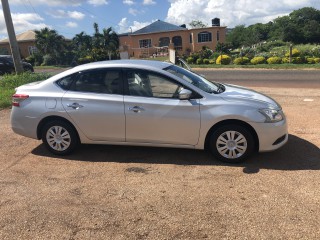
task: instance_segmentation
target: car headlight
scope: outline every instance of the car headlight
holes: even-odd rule
[[[259,112],[266,117],[265,123],[266,122],[278,122],[284,119],[284,116],[282,110],[278,109],[260,109]]]

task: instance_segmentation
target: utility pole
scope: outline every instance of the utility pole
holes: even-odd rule
[[[17,42],[15,33],[12,21],[8,0],[1,0],[2,4],[3,11],[5,19],[7,30],[9,38],[10,45],[11,51],[13,57],[15,68],[17,74],[23,72],[23,69],[20,56],[19,48]]]

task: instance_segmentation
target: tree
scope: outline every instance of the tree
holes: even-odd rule
[[[192,27],[190,28],[203,28],[207,27],[207,24],[206,24],[199,20],[193,20],[188,24]]]
[[[40,30],[36,30],[35,33],[36,33],[35,38],[35,44],[37,48],[42,55],[50,55],[57,63],[60,53],[64,50],[65,46],[64,36],[58,34],[57,31],[49,29],[47,27]]]
[[[119,47],[119,39],[117,34],[113,31],[112,27],[107,28],[109,29],[103,29],[104,45],[105,48],[109,57],[109,60],[111,60],[111,56],[116,53]]]
[[[86,56],[87,55],[90,50],[91,52],[92,46],[92,37],[88,35],[84,32],[82,31],[81,33],[74,35],[76,36],[72,39],[73,45],[76,50],[76,55],[82,57]]]

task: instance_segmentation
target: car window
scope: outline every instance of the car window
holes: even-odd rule
[[[58,86],[59,86],[64,90],[69,90],[71,86],[72,82],[73,81],[76,74],[72,74],[68,76],[67,76],[63,78],[62,78],[56,82]]]
[[[156,73],[144,71],[136,70],[127,71],[127,75],[129,94],[133,96],[153,97],[160,98],[170,98],[177,99],[179,91],[182,89],[182,85],[174,81]]]
[[[101,69],[99,70],[93,70],[84,72],[80,72],[76,78],[76,79],[72,85],[71,90],[75,91],[84,92],[100,93],[111,94],[120,94],[119,89],[119,85],[121,80],[120,75],[121,77],[121,71],[119,70],[109,70]]]

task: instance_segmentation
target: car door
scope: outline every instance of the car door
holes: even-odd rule
[[[196,145],[198,142],[200,126],[200,111],[199,100],[195,99],[191,100],[182,100],[178,99],[178,93],[183,87],[181,84],[155,72],[131,69],[127,69],[124,75],[126,80],[127,92],[124,97],[126,121],[126,142],[135,142],[159,144],[190,145]]]
[[[122,73],[120,69],[97,69],[78,73],[69,91],[65,93],[62,99],[62,103],[65,109],[73,121],[84,134],[90,139],[96,141],[104,141],[121,142],[125,141],[125,117],[124,113]]]

